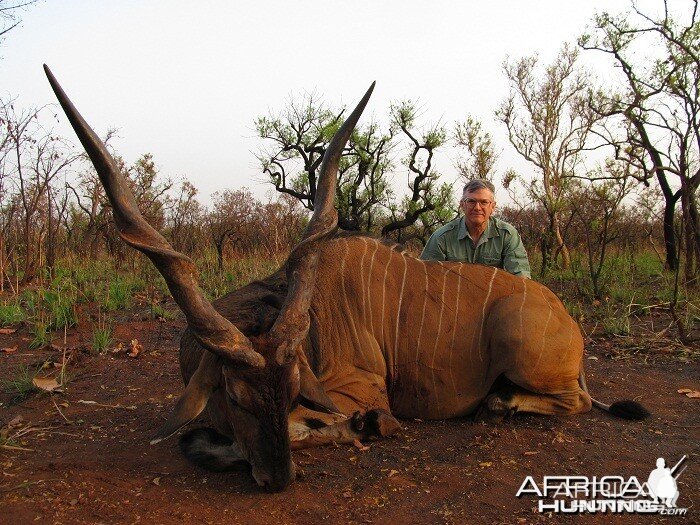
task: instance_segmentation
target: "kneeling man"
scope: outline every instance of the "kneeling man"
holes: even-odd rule
[[[421,259],[455,261],[483,264],[504,269],[512,274],[530,278],[530,267],[526,251],[518,233],[513,226],[492,216],[495,206],[495,187],[490,181],[476,178],[465,185],[460,205],[463,215],[437,230],[430,238],[421,255]]]

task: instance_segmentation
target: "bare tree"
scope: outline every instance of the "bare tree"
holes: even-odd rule
[[[243,188],[239,190],[227,190],[213,194],[213,208],[207,218],[209,234],[217,252],[217,260],[219,271],[223,271],[224,263],[224,251],[227,245],[234,247],[244,248],[244,242],[251,237],[251,220],[255,207],[255,200],[248,189]]]
[[[271,200],[264,204],[258,203],[254,218],[255,223],[253,231],[257,233],[255,245],[263,247],[268,256],[279,256],[289,251],[297,244],[308,221],[308,217],[299,201],[282,193],[275,201]]]
[[[52,185],[79,157],[66,142],[43,129],[39,124],[37,116],[40,110],[32,109],[17,113],[12,104],[4,106],[4,112],[0,118],[11,153],[5,157],[2,169],[5,174],[2,179],[8,179],[13,186],[19,206],[17,217],[21,224],[21,243],[23,260],[22,281],[26,283],[33,280],[42,262],[42,248],[48,243],[44,253],[49,252],[49,266],[53,265],[55,257],[53,234],[57,231],[55,224],[56,220]],[[65,214],[66,202],[64,201],[60,215]]]
[[[19,15],[20,11],[37,2],[39,0],[0,0],[0,41],[10,31],[18,26],[21,22]]]
[[[198,236],[197,233],[198,225],[203,220],[204,210],[196,198],[198,191],[194,185],[188,181],[183,181],[176,196],[170,200],[167,206],[168,210],[166,220],[168,227],[169,236],[171,243],[176,250],[190,253],[194,251]]]
[[[591,284],[589,290],[579,287],[579,291],[596,299],[602,299],[611,276],[605,282],[604,268],[610,246],[623,232],[625,225],[620,219],[625,214],[621,204],[630,193],[632,188],[632,179],[627,172],[632,168],[630,164],[611,160],[606,163],[605,168],[598,168],[598,173],[592,173],[590,181],[577,187],[572,194],[571,205],[577,228],[585,242],[586,264],[587,271],[583,281]],[[603,175],[605,171],[610,177],[597,176]]]
[[[496,112],[497,118],[506,125],[510,142],[521,156],[534,165],[538,175],[527,187],[530,196],[546,210],[548,223],[543,242],[543,252],[542,275],[560,253],[565,269],[570,263],[569,251],[563,235],[562,213],[567,201],[567,194],[572,176],[581,168],[582,152],[586,150],[590,132],[599,117],[588,107],[589,80],[586,74],[577,67],[578,50],[565,44],[551,65],[546,67],[541,77],[537,77],[539,62],[538,56],[524,57],[514,62],[506,61],[503,68],[511,87],[510,94]]]
[[[632,14],[613,15],[606,13],[595,16],[593,33],[581,36],[579,44],[585,49],[597,50],[610,56],[622,75],[624,88],[622,92],[600,93],[595,107],[601,115],[622,117],[625,121],[617,135],[608,135],[607,140],[616,147],[618,157],[625,158],[644,171],[643,181],[655,178],[661,189],[664,201],[663,226],[667,268],[678,268],[677,245],[674,233],[675,204],[681,201],[686,253],[686,280],[691,281],[697,273],[700,254],[700,223],[697,207],[697,191],[700,183],[700,41],[698,26],[698,1],[688,2],[676,17],[672,14],[666,1],[661,2],[661,14],[649,15],[632,3]],[[641,44],[647,44],[647,52],[641,57],[637,52]],[[656,56],[650,54],[649,49],[655,49]],[[675,176],[677,185],[669,178]]]

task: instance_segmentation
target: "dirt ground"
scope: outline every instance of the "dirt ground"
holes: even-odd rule
[[[0,352],[0,381],[12,378],[18,366],[48,362],[48,368],[60,366],[65,346],[70,380],[61,393],[33,395],[19,403],[7,394],[0,394],[0,426],[10,440],[0,451],[0,523],[14,524],[37,523],[243,523],[247,524],[388,523],[528,524],[533,523],[700,523],[700,401],[676,392],[682,388],[700,390],[698,362],[655,353],[615,351],[615,343],[603,340],[587,345],[588,386],[597,398],[607,401],[628,398],[642,402],[654,415],[645,422],[629,422],[613,418],[597,410],[575,417],[520,416],[500,424],[485,424],[466,419],[443,421],[403,421],[404,428],[395,438],[369,443],[367,450],[345,445],[295,452],[295,461],[304,474],[282,494],[262,493],[246,470],[224,473],[208,473],[188,463],[180,454],[176,438],[151,447],[148,442],[170,410],[182,388],[176,353],[182,321],[149,321],[136,314],[117,325],[114,339],[125,342],[125,351],[92,356],[86,351],[91,335],[87,329],[74,329],[47,349],[29,350],[27,328],[19,327],[16,333],[0,335],[0,348],[17,348],[15,352]],[[672,465],[686,453],[688,466],[678,481],[678,506],[690,509],[685,517],[664,517],[656,515],[549,515],[536,513],[536,499],[514,497],[526,475],[539,480],[545,475],[636,476],[644,482],[659,456]],[[127,357],[131,338],[144,347],[136,358]]]

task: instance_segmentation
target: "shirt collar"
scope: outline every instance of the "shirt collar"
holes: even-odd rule
[[[498,229],[496,225],[496,220],[494,217],[490,217],[485,231],[482,235],[482,238],[488,239],[500,236]],[[459,222],[458,239],[462,240],[469,237],[467,230],[464,216],[462,216]]]

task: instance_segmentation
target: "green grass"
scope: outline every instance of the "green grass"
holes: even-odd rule
[[[247,284],[254,280],[263,278],[275,272],[282,264],[284,260],[273,258],[267,258],[255,255],[226,260],[223,271],[219,271],[215,260],[211,254],[196,262],[200,270],[200,285],[209,299],[215,299]]]
[[[99,324],[94,330],[92,336],[92,349],[93,353],[103,353],[111,346],[113,341],[112,336],[112,330],[110,326],[103,322]]]
[[[156,319],[171,320],[175,318],[175,316],[172,312],[165,309],[162,305],[154,303],[150,303],[150,315],[152,319]]]
[[[42,348],[50,344],[51,340],[51,335],[48,324],[46,322],[39,320],[40,321],[35,321],[31,328],[32,339],[29,344],[29,348],[33,349]]]
[[[0,326],[6,326],[19,323],[25,320],[25,311],[18,303],[7,302],[0,304]]]
[[[77,319],[76,306],[77,298],[75,292],[75,287],[69,283],[55,280],[49,289],[41,290],[43,306],[44,310],[48,316],[48,324],[52,330],[56,330],[68,328],[77,324]]]
[[[19,366],[15,371],[14,375],[12,378],[4,380],[0,383],[4,392],[13,396],[12,397],[13,401],[17,402],[27,398],[33,393],[38,391],[37,387],[33,384],[33,380],[36,375],[36,371],[28,366]]]
[[[133,290],[132,283],[127,279],[117,274],[108,284],[106,299],[104,303],[104,306],[107,311],[119,311],[127,309],[131,305],[133,294]]]

